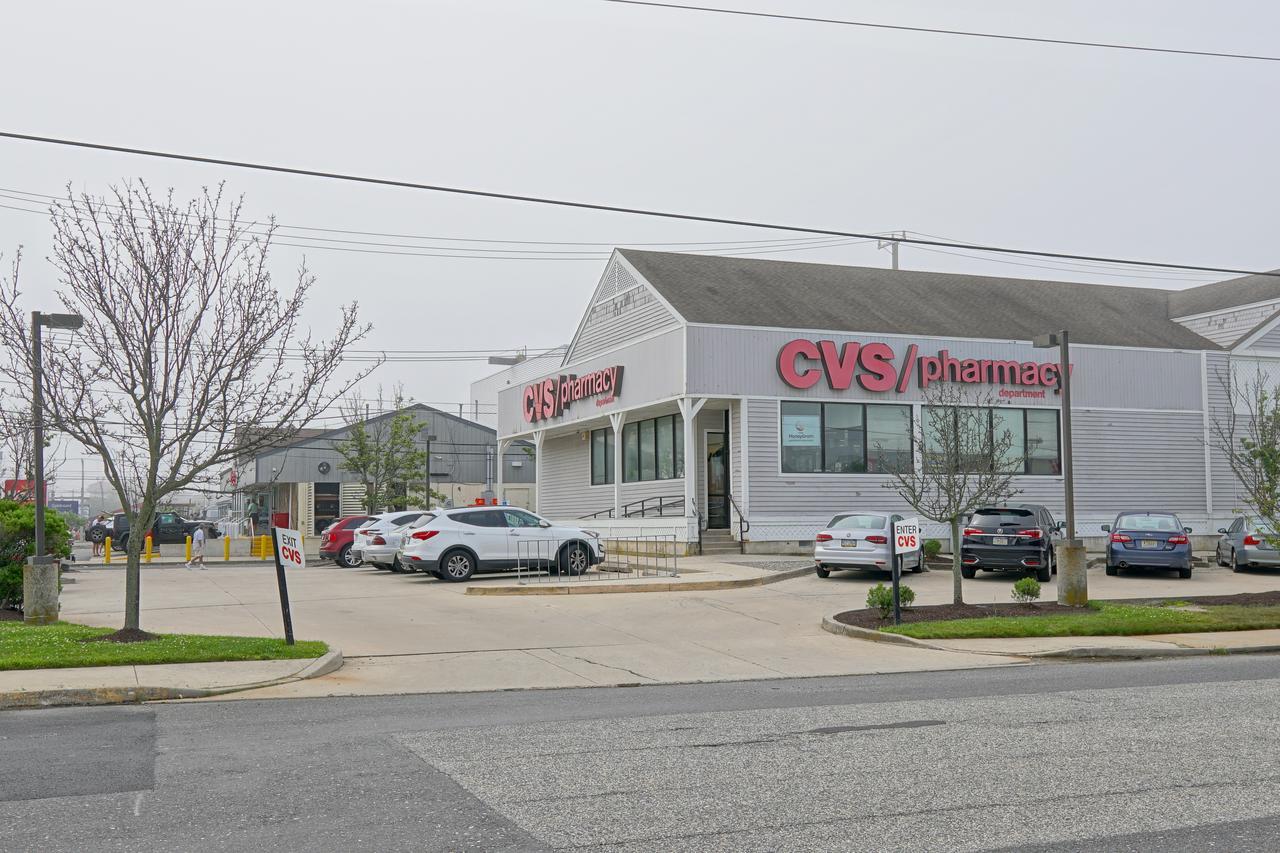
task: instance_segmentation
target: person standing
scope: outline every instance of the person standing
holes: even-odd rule
[[[199,523],[193,531],[192,546],[192,559],[186,563],[186,568],[191,569],[194,563],[198,563],[200,569],[204,570],[208,569],[204,558],[204,551],[206,540],[205,526]]]
[[[100,513],[89,526],[89,532],[92,548],[92,557],[102,556],[104,549],[104,543],[103,539],[93,538],[93,529],[100,526],[105,526],[106,518],[105,513]]]
[[[254,498],[250,497],[246,508],[246,512],[249,535],[252,539],[256,534],[256,517],[258,510],[258,506]]]

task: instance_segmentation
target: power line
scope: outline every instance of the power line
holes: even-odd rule
[[[1120,43],[1097,42],[1004,34],[985,32],[865,22],[733,9],[689,5],[641,0],[601,0],[609,3],[740,16],[826,24],[875,29],[1047,44],[1219,58],[1278,62],[1280,57],[1275,56],[1170,48]]]
[[[271,172],[449,194],[570,208],[628,214],[684,221],[689,221],[868,240],[883,239],[883,234],[847,231],[636,208],[605,204],[429,184],[407,181],[200,156],[0,131],[0,137],[24,141]],[[978,246],[918,238],[896,237],[899,243],[947,248],[976,248],[988,252],[1072,260],[1100,261],[1128,265],[1246,275],[1280,276],[1280,271],[1263,271],[1214,266],[1181,264],[992,246]]]

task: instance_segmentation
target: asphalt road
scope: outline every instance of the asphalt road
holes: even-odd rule
[[[312,851],[391,850],[931,850],[1144,851],[1273,850],[1280,831],[1280,718],[1275,713],[1280,657],[1252,656],[1099,664],[1064,664],[972,671],[679,686],[325,699],[189,703],[0,713],[0,851],[303,850]]]

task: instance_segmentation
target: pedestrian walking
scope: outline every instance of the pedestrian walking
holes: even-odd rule
[[[186,568],[191,569],[194,563],[197,563],[202,570],[207,570],[204,557],[204,551],[206,540],[206,533],[204,524],[200,524],[195,527],[192,538],[192,559],[186,563]]]

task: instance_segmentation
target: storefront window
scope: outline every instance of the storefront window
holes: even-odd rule
[[[591,431],[591,481],[592,485],[610,484],[614,482],[614,460],[615,446],[612,428],[604,428]]]
[[[896,470],[901,466],[910,467],[912,456],[912,419],[910,406],[833,403],[783,402],[781,406],[781,440],[782,472],[787,473],[881,473]]]
[[[623,428],[624,482],[634,482],[682,478],[684,473],[683,419],[678,415],[670,415],[657,418],[629,423]]]
[[[1004,444],[1004,435],[1008,433],[1009,445],[1001,449],[1000,460],[1003,466],[1012,467],[1016,473],[1034,475],[1056,475],[1061,473],[1058,433],[1058,411],[1053,409],[1022,409],[1002,407],[983,409],[960,407],[931,408],[924,407],[924,420],[926,454],[925,465],[940,464],[947,445],[965,458],[965,468],[974,471],[989,466],[989,457],[996,446]],[[961,429],[982,431],[954,439],[947,439]]]

